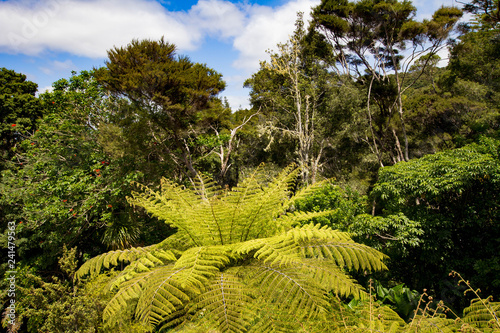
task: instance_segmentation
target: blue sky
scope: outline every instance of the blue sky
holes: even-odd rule
[[[192,61],[204,63],[222,74],[228,88],[220,95],[227,98],[233,110],[248,107],[248,90],[243,88],[243,82],[259,69],[259,61],[267,59],[266,49],[275,49],[277,43],[285,42],[293,31],[297,11],[309,12],[311,7],[319,4],[320,0],[162,0],[0,0],[0,67],[5,67],[27,75],[28,79],[37,83],[41,92],[48,89],[55,80],[69,77],[72,70],[79,71],[103,66],[106,59],[106,51],[115,46],[124,46],[133,39],[158,39],[163,36],[168,41],[177,45],[179,54],[189,56]],[[453,5],[453,0],[418,0],[413,2],[417,9],[417,18],[429,17],[442,5]]]

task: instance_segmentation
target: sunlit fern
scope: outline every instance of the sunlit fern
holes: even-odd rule
[[[260,169],[231,190],[222,189],[209,179],[204,179],[192,189],[187,189],[166,179],[162,180],[160,190],[156,191],[143,186],[128,200],[131,204],[145,208],[148,212],[176,228],[178,232],[160,243],[146,248],[109,252],[88,261],[76,272],[79,279],[100,274],[103,269],[123,264],[128,264],[109,285],[115,294],[104,311],[103,318],[112,327],[129,314],[152,327],[180,326],[191,321],[208,321],[224,332],[244,332],[250,330],[257,332],[288,330],[287,326],[291,321],[320,318],[327,312],[329,291],[342,296],[366,297],[366,292],[348,275],[347,270],[374,271],[385,269],[381,252],[352,241],[348,234],[317,225],[302,225],[304,221],[325,212],[305,214],[285,214],[293,201],[290,190],[295,184],[299,169],[288,167],[269,183],[264,182],[265,175]],[[299,192],[298,196],[307,195],[308,189]]]

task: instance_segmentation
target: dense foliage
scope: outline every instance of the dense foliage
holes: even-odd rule
[[[7,254],[1,260],[2,326],[9,332],[152,332],[239,332],[243,331],[326,332],[500,332],[500,304],[491,297],[500,295],[500,121],[500,40],[498,0],[474,0],[463,8],[473,16],[470,22],[456,24],[463,12],[455,7],[442,7],[428,20],[416,21],[415,7],[407,0],[322,1],[314,10],[310,26],[298,12],[296,28],[245,83],[250,90],[252,108],[233,112],[217,95],[226,87],[219,72],[176,53],[176,47],[165,40],[134,40],[126,46],[110,49],[105,66],[54,82],[52,91],[37,95],[37,86],[20,73],[0,68],[0,244]],[[451,54],[444,68],[437,53],[447,46]],[[16,316],[13,320],[9,308],[15,284]]]
[[[498,277],[500,268],[498,254],[500,250],[500,226],[497,222],[500,218],[499,202],[500,184],[500,158],[499,141],[492,139],[484,139],[478,144],[471,144],[458,149],[428,155],[416,160],[381,169],[380,177],[372,193],[379,199],[385,213],[402,212],[411,219],[419,221],[423,230],[422,245],[401,256],[392,256],[392,272],[411,285],[420,288],[427,287],[441,289],[437,286],[451,270],[457,270],[470,277],[472,283],[488,294],[498,294],[500,290],[500,281]],[[403,263],[406,257],[412,258],[410,269],[409,262]]]

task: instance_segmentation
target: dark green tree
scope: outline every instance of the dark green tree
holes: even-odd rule
[[[476,15],[477,21],[481,24],[483,28],[490,29],[488,28],[498,29],[500,22],[500,0],[473,0],[470,2],[465,4],[464,9],[465,11]]]
[[[489,109],[494,110],[498,113],[500,101],[500,29],[485,29],[478,28],[472,30],[461,36],[459,41],[454,44],[450,54],[450,61],[448,66],[449,72],[443,79],[443,83],[452,91],[465,85],[470,86],[462,90],[476,90],[475,94],[476,98],[488,104]]]
[[[37,89],[37,84],[27,80],[25,75],[16,72],[5,68],[0,68],[0,170],[5,167],[5,163],[12,157],[12,148],[18,143],[23,140],[24,136],[28,135],[34,131],[36,124],[36,120],[40,118],[42,113],[42,109],[39,100],[35,96]]]
[[[216,96],[226,87],[221,75],[205,65],[191,62],[187,57],[177,56],[175,46],[161,39],[157,41],[145,40],[133,40],[129,45],[108,51],[108,60],[105,67],[98,69],[96,73],[97,81],[114,96],[127,99],[121,101],[122,105],[116,108],[112,117],[121,119],[121,123],[110,127],[111,134],[124,131],[123,135],[117,137],[128,138],[137,135],[140,140],[127,140],[137,146],[151,152],[160,160],[169,160],[171,169],[177,169],[179,178],[187,177],[191,179],[198,176],[197,163],[196,158],[208,152],[202,149],[198,151],[196,140],[200,135],[207,134],[215,135],[214,131],[210,132],[213,128],[221,130],[224,120],[230,112]]]

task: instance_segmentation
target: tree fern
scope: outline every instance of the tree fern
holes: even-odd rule
[[[329,307],[328,291],[339,295],[363,298],[366,293],[348,274],[348,270],[375,271],[385,269],[382,254],[368,247],[355,243],[348,234],[317,225],[296,226],[326,212],[286,214],[286,210],[293,202],[290,190],[295,183],[299,170],[290,166],[271,182],[265,183],[265,175],[260,169],[231,190],[222,189],[209,179],[203,178],[191,189],[186,189],[164,178],[158,191],[143,186],[128,199],[131,204],[145,208],[150,213],[177,229],[176,234],[153,246],[106,253],[88,261],[78,270],[77,277],[81,279],[88,275],[100,274],[102,269],[121,264],[128,264],[108,286],[115,293],[104,312],[104,320],[111,326],[125,316],[130,315],[152,327],[181,326],[198,319],[213,324],[222,332],[242,332],[260,327],[260,332],[289,330],[291,323],[300,320],[314,320],[324,317]],[[303,190],[300,195],[308,192]]]

